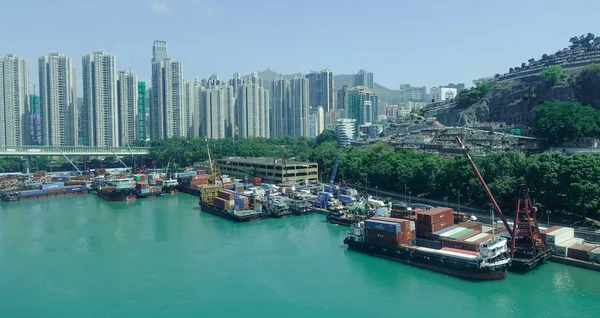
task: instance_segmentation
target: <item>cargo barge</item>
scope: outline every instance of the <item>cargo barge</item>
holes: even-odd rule
[[[9,202],[42,199],[63,196],[71,196],[76,195],[87,194],[88,192],[85,186],[76,185],[76,186],[62,186],[58,186],[44,189],[28,190],[13,191],[0,193],[0,200],[4,202]],[[59,184],[54,183],[52,184],[48,184],[42,185],[42,188],[47,187],[50,185],[54,186]]]
[[[209,202],[199,201],[199,204],[202,212],[205,212],[226,219],[237,222],[245,222],[256,221],[265,219],[268,215],[268,213],[260,211],[248,210],[236,210],[232,209],[226,210],[215,206],[213,203]]]
[[[137,195],[134,180],[126,178],[112,179],[106,179],[102,181],[102,184],[96,192],[97,196],[105,200],[110,201],[128,201],[136,199]]]
[[[330,223],[345,226],[351,226],[356,222],[354,218],[352,216],[337,212],[332,212],[328,214],[327,213],[326,220]]]
[[[499,237],[495,237],[480,245],[477,251],[473,251],[444,247],[437,249],[430,247],[417,246],[417,239],[410,239],[415,237],[414,231],[407,229],[405,224],[394,226],[393,222],[389,222],[369,219],[365,221],[355,224],[343,242],[347,245],[349,250],[355,251],[442,273],[468,280],[498,280],[506,278],[508,267],[511,261],[507,251],[506,239]],[[406,223],[410,222],[412,228],[415,224],[411,221],[402,220]]]
[[[265,210],[271,217],[278,218],[286,217],[291,214],[289,206],[284,202],[282,198],[276,197],[277,198],[268,197],[266,201],[263,203],[263,207]]]

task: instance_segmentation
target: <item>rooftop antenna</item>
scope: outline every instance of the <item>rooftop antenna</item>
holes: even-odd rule
[[[132,56],[130,53],[129,67],[129,71],[131,74],[132,64]]]

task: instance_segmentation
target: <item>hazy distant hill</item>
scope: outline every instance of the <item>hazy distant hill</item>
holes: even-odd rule
[[[374,89],[379,95],[379,100],[385,101],[391,104],[399,104],[399,91],[397,90],[389,89],[377,83],[374,83]],[[289,74],[281,74],[273,71],[269,69],[259,72],[259,76],[265,81],[264,86],[268,89],[270,89],[272,81],[278,78],[293,79],[294,77],[303,75],[305,75],[301,73]],[[345,85],[352,86],[353,75],[345,74],[341,74],[339,75],[334,75],[334,85],[336,91],[340,89]]]

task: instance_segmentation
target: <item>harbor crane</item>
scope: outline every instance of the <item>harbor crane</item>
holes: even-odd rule
[[[209,180],[209,184],[202,187],[200,190],[201,193],[200,198],[201,201],[212,201],[217,195],[219,190],[224,190],[224,185],[222,176],[220,172],[220,168],[216,160],[213,165],[213,163],[208,141],[208,140],[205,136],[206,147],[209,164],[211,171],[211,176]],[[216,182],[220,180],[220,184]]]
[[[510,269],[517,272],[526,272],[536,267],[541,264],[550,257],[550,254],[541,238],[539,227],[535,216],[537,209],[531,202],[527,189],[525,185],[521,185],[519,189],[519,196],[516,207],[514,223],[514,228],[510,227],[504,214],[500,208],[478,169],[460,138],[456,135],[456,139],[475,174],[492,204],[494,209],[501,219],[504,225],[511,237],[510,248],[512,263]]]

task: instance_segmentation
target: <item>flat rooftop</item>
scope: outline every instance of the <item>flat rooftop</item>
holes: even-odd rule
[[[277,161],[276,166],[283,166],[283,158],[263,157],[226,157],[228,158],[218,159],[219,162],[225,162],[229,161],[239,163],[253,164],[258,165],[262,164],[267,165],[273,165],[275,159]],[[286,159],[285,161],[286,165],[317,165],[317,163],[305,162],[293,160]]]

